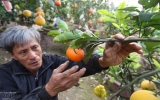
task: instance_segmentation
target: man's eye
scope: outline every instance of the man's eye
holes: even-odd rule
[[[33,49],[35,50],[39,47],[36,46],[34,46]]]
[[[25,51],[21,51],[20,54],[25,54],[27,52]]]

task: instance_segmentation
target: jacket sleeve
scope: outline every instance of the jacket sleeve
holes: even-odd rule
[[[45,86],[42,86],[38,87],[33,90],[28,94],[27,95],[22,93],[18,88],[14,80],[9,72],[5,70],[0,68],[0,100],[6,100],[4,99],[9,100],[58,100],[57,97],[58,96],[51,97],[46,91],[44,87]]]
[[[25,97],[24,96],[22,100],[58,100],[57,95],[53,97],[50,96],[46,91],[44,87],[45,86],[40,86],[42,87],[39,87],[35,89],[27,95]]]
[[[98,73],[102,71],[102,70],[106,70],[110,67],[103,68],[101,67],[98,60],[100,57],[100,55],[94,54],[93,54],[87,62],[82,61],[78,63],[77,64],[82,67],[79,68],[81,68],[85,67],[86,69],[86,71],[84,75],[83,76],[83,77],[95,74],[96,73]]]
[[[76,62],[70,61],[70,63],[66,70],[69,69],[75,65],[78,65],[79,66],[79,70],[84,67],[86,68],[86,71],[84,75],[83,76],[83,77],[95,74],[96,73],[103,71],[101,70],[106,70],[110,67],[103,68],[101,67],[98,61],[98,60],[100,57],[100,55],[94,54],[93,54],[87,62],[84,62],[83,60],[79,62]],[[58,55],[54,55],[53,57],[52,55],[52,60],[57,63],[56,64],[55,66],[58,66],[63,63],[67,60],[69,60],[65,57],[59,56]]]

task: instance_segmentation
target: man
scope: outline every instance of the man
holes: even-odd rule
[[[97,73],[107,69],[109,65],[110,66],[116,65],[121,63],[131,52],[136,52],[142,54],[143,52],[140,45],[136,43],[129,43],[111,42],[107,42],[105,48],[104,52],[103,57],[96,55],[92,55],[88,62],[86,64],[84,61],[76,62],[69,61],[66,57],[62,57],[57,55],[42,54],[42,50],[40,44],[40,34],[36,30],[22,26],[14,26],[7,29],[0,35],[0,47],[4,48],[9,54],[13,58],[10,62],[0,65],[0,93],[12,93],[12,96],[6,97],[1,97],[1,99],[6,98],[12,98],[12,100],[58,100],[58,93],[66,90],[77,84],[80,77],[83,77]],[[125,37],[120,34],[116,34],[114,38],[123,40]]]

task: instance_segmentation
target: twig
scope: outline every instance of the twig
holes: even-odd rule
[[[124,38],[124,40],[120,40],[112,38],[107,38],[105,39],[100,39],[99,42],[136,42],[140,41],[149,42],[160,42],[160,39],[154,38],[130,38],[125,40]]]
[[[136,78],[132,81],[131,80],[131,84],[130,82],[129,84],[124,86],[110,97],[108,100],[112,100],[115,96],[116,98],[116,95],[120,94],[122,91],[131,86],[136,82],[145,77],[147,77],[159,72],[160,72],[160,69],[158,69],[153,71],[152,71],[142,75]]]

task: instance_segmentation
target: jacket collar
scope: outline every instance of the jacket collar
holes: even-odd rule
[[[31,74],[24,66],[17,61],[13,59],[12,59],[11,63],[13,67],[12,66],[13,70],[13,75],[26,74]],[[42,65],[39,70],[39,74],[38,77],[40,75],[51,66],[54,62],[50,59],[47,59],[43,54],[42,59]]]

